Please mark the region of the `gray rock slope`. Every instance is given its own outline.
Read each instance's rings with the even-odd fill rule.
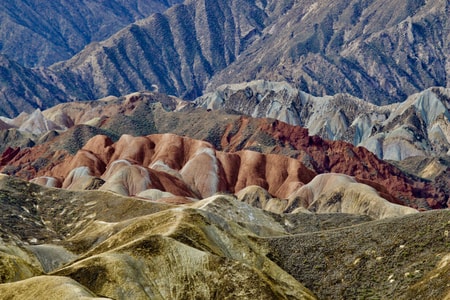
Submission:
[[[80,1],[67,1],[14,0],[12,1],[1,1],[0,6],[0,53],[4,54],[25,66],[47,66],[55,62],[68,59],[85,47],[88,43],[105,39],[124,27],[155,12],[162,12],[174,4],[181,2],[181,0],[135,0],[127,1],[121,0],[99,1],[92,0]]]
[[[382,159],[399,160],[414,156],[447,155],[450,149],[450,90],[443,88],[431,88],[419,93],[411,95],[405,102],[382,106],[371,104],[347,94],[338,94],[334,96],[315,97],[296,88],[285,82],[271,82],[260,80],[247,83],[220,86],[217,90],[196,99],[197,105],[210,109],[224,109],[233,110],[254,117],[271,117],[294,125],[298,125],[308,128],[311,135],[318,135],[325,139],[347,141],[359,146],[364,146]]]
[[[434,86],[448,86],[448,3],[442,0],[420,1],[394,1],[380,0],[368,2],[339,0],[332,3],[306,0],[268,1],[240,0],[200,1],[189,0],[162,13],[136,22],[103,41],[91,44],[69,60],[53,65],[50,69],[34,70],[50,89],[56,89],[64,95],[64,99],[36,92],[28,94],[21,92],[26,83],[9,86],[10,77],[3,76],[5,87],[3,91],[17,107],[16,111],[27,109],[22,101],[39,108],[39,101],[47,105],[73,99],[96,99],[111,95],[117,96],[144,90],[155,90],[191,100],[223,84],[261,79],[287,81],[307,92],[317,96],[347,93],[375,104],[386,104],[405,100],[408,96]],[[35,77],[26,75],[22,81],[40,83]],[[6,112],[9,117],[18,114],[13,111]]]
[[[407,96],[433,86],[443,86],[447,85],[448,30],[446,2],[438,0],[428,1],[392,1],[380,0],[369,2],[339,0],[332,3],[305,0],[277,2],[273,1],[227,0],[208,1],[187,1],[163,14],[150,17],[127,28],[106,41],[90,47],[69,61],[54,67],[55,71],[79,76],[96,98],[158,87],[160,91],[188,98],[198,96],[206,86],[211,90],[222,84],[259,79],[286,80],[315,95],[334,94],[344,92],[377,104],[386,104],[406,99]]]

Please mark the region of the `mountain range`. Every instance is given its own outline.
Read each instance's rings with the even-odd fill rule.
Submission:
[[[124,134],[138,136],[171,133],[206,141],[215,149],[231,153],[243,150],[249,150],[267,154],[275,154],[296,158],[307,168],[318,174],[331,172],[355,176],[361,181],[374,187],[386,198],[394,202],[422,209],[446,207],[449,193],[445,178],[448,165],[442,163],[442,168],[432,172],[434,178],[424,179],[406,174],[392,165],[378,158],[368,150],[342,141],[328,141],[316,136],[309,135],[308,129],[292,125],[273,119],[251,117],[221,110],[209,111],[193,103],[162,94],[148,92],[131,94],[125,97],[110,97],[103,100],[62,104],[43,112],[37,111],[29,116],[23,115],[13,120],[3,119],[15,128],[4,130],[5,146],[9,136],[15,136],[16,147],[5,148],[0,164],[3,173],[19,176],[28,180],[42,176],[56,177],[54,171],[61,167],[65,172],[58,171],[56,176],[61,185],[74,166],[66,165],[95,135],[107,136],[112,142],[120,140]],[[101,176],[102,172],[91,170],[91,175]],[[107,165],[111,162],[103,158],[101,165]],[[88,162],[83,157],[81,165]],[[137,151],[141,151],[139,145],[135,145]],[[31,144],[36,146],[30,148],[26,146]]]
[[[410,95],[434,86],[447,86],[448,28],[447,20],[448,4],[444,1],[410,1],[398,3],[382,0],[372,2],[356,1],[320,2],[307,0],[278,2],[268,1],[221,0],[204,2],[188,1],[172,7],[164,13],[151,15],[125,27],[105,40],[90,44],[71,58],[46,68],[34,69],[2,76],[2,103],[6,104],[2,114],[12,117],[24,110],[30,110],[26,103],[44,109],[62,101],[96,99],[111,95],[118,96],[141,90],[155,90],[189,99],[197,98],[206,90],[212,91],[220,85],[257,79],[286,80],[306,92],[319,96],[347,93],[378,105],[402,101]],[[55,98],[39,89],[57,91]],[[138,11],[130,9],[128,14],[139,16]],[[26,93],[30,83],[37,88]],[[2,65],[11,63],[5,57]],[[10,80],[16,85],[4,84]]]
[[[16,0],[0,5],[0,299],[450,299],[450,243],[450,91],[448,87],[449,28],[449,3],[438,0],[376,1],[246,0],[159,0],[51,2]]]
[[[450,90],[443,88],[431,88],[425,91],[412,95],[403,102],[384,106],[377,106],[347,94],[337,94],[333,96],[316,97],[304,92],[285,82],[269,82],[261,81],[221,86],[215,91],[204,95],[195,100],[197,105],[209,109],[216,109],[233,110],[237,112],[255,117],[268,117],[275,118],[293,125],[298,125],[308,128],[311,135],[317,134],[325,139],[334,140],[342,140],[352,143],[356,146],[363,146],[376,154],[379,158],[397,161],[416,156],[434,156],[447,155],[450,148],[450,129],[449,125],[450,115]]]

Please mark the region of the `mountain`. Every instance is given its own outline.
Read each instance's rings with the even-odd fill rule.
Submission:
[[[57,100],[37,92],[24,95],[20,90],[27,90],[27,85],[5,86],[9,101],[18,107],[3,113],[11,118],[24,109],[31,113],[23,101],[44,109],[63,101],[97,99],[112,95],[119,96],[138,91],[157,91],[191,100],[224,84],[263,79],[289,82],[305,92],[318,96],[346,93],[378,105],[404,101],[408,96],[435,86],[447,86],[446,59],[448,55],[447,34],[449,27],[447,21],[448,4],[439,0],[427,1],[390,2],[383,0],[369,2],[336,0],[331,6],[324,2],[312,2],[308,0],[279,2],[269,1],[229,0],[199,2],[190,0],[174,6],[163,13],[154,14],[125,27],[105,40],[90,44],[69,59],[50,66],[29,71],[38,74],[40,78],[24,77],[39,85],[42,80],[48,88],[58,92]]]
[[[434,86],[446,86],[447,31],[447,3],[438,0],[423,2],[412,1],[397,3],[381,0],[369,2],[356,1],[314,2],[307,0],[277,4],[273,2],[258,2],[238,0],[204,1],[188,1],[162,14],[155,15],[131,25],[110,38],[81,52],[68,61],[52,66],[52,70],[70,77],[80,77],[83,88],[96,98],[158,88],[162,92],[190,99],[200,95],[206,87],[212,91],[217,85],[259,79],[286,80],[315,95],[347,93],[376,104],[385,104],[404,100],[407,96]]]
[[[321,299],[339,295],[346,298],[359,297],[379,297],[411,299],[417,296],[445,298],[450,293],[445,284],[448,273],[447,236],[449,211],[445,210],[411,214],[379,220],[349,214],[300,212],[292,214],[275,214],[254,207],[240,201],[233,195],[217,195],[185,205],[172,205],[101,191],[71,191],[44,187],[3,175],[0,178],[0,200],[2,204],[0,254],[2,264],[0,280],[0,293],[5,297],[25,299],[79,298],[125,299],[129,297],[143,299],[183,299],[187,297],[259,299]]]
[[[204,95],[194,100],[198,106],[214,110],[218,109],[231,110],[254,117],[271,117],[290,124],[303,126],[309,129],[311,135],[317,134],[325,139],[336,140],[343,140],[352,143],[356,146],[363,146],[376,154],[379,158],[391,160],[400,160],[416,156],[434,156],[447,155],[450,148],[450,90],[443,88],[431,88],[411,96],[403,102],[379,107],[347,94],[339,94],[332,96],[316,97],[304,92],[285,82],[270,82],[260,80],[246,83],[226,85],[220,87],[215,91]]]
[[[106,2],[89,0],[76,2],[72,1],[44,2],[36,0],[27,1],[21,0],[14,0],[0,3],[0,52],[22,65],[27,67],[48,66],[56,62],[68,59],[84,48],[89,43],[102,40],[107,38],[124,27],[140,19],[146,18],[153,13],[162,12],[171,6],[181,2],[176,0],[135,0],[131,1],[115,0]]]
[[[310,136],[308,130],[272,119],[259,119],[216,111],[209,111],[196,107],[191,103],[161,94],[149,93],[137,93],[126,97],[116,98],[112,97],[99,101],[62,104],[38,115],[49,118],[39,123],[52,123],[63,128],[71,127],[63,132],[50,131],[42,133],[42,137],[35,140],[36,145],[32,148],[10,148],[1,160],[2,172],[15,175],[27,179],[51,175],[56,165],[65,164],[96,135],[106,135],[116,142],[124,134],[142,136],[158,133],[172,133],[206,141],[218,150],[231,153],[243,150],[251,150],[266,154],[273,154],[287,156],[298,159],[304,166],[317,173],[340,173],[356,177],[359,182],[372,186],[387,200],[420,209],[442,208],[447,206],[448,191],[445,193],[445,180],[438,184],[405,174],[390,164],[379,159],[366,149],[339,141],[327,141],[315,136]],[[74,165],[57,176],[61,184]],[[103,159],[102,165],[107,165],[110,161]],[[96,172],[90,175],[98,176],[104,172]],[[84,110],[90,113],[83,114]]]
[[[90,46],[67,61],[51,66],[52,71],[68,77],[77,78],[90,99],[94,99],[111,95],[119,96],[137,91],[157,89],[162,92],[190,99],[202,94],[205,85],[213,74],[229,65],[255,36],[259,35],[264,26],[265,12],[252,1],[241,0],[233,1],[226,0],[214,1],[209,0],[203,2],[189,1],[170,9],[163,14],[156,14],[127,27],[105,41]]]
[[[319,96],[347,93],[375,104],[385,104],[402,101],[408,96],[434,86],[448,86],[448,69],[446,65],[449,52],[448,41],[450,26],[448,20],[449,4],[440,0],[426,1],[395,1],[379,0],[375,1],[343,0],[330,2],[302,0],[304,1],[290,1],[283,11],[268,12],[272,21],[266,26],[260,39],[255,40],[233,64],[215,76],[208,85],[210,91],[222,84],[235,83],[257,79],[278,80],[287,80],[297,85],[306,92]]]
[[[45,75],[39,70],[26,68],[16,62],[9,59],[3,55],[0,55],[0,115],[5,116],[14,117],[25,111],[30,112],[38,108],[47,108],[59,103],[70,101],[72,99],[66,93],[64,88],[55,83],[55,78],[52,73],[47,71]]]

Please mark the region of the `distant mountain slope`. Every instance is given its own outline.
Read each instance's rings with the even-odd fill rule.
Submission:
[[[103,40],[124,27],[155,12],[162,12],[174,4],[182,2],[179,0],[134,0],[128,1],[120,0],[98,1],[94,0],[80,1],[67,1],[13,0],[11,1],[1,1],[0,6],[0,53],[4,54],[25,66],[47,66],[55,62],[68,59],[81,50],[90,42]]]
[[[289,82],[305,92],[318,96],[346,93],[375,104],[386,104],[405,100],[408,96],[434,86],[448,86],[449,31],[448,2],[439,0],[423,1],[343,1],[293,1],[213,0],[199,1],[189,0],[166,11],[135,22],[105,40],[91,44],[70,59],[53,65],[48,69],[33,70],[41,79],[25,76],[26,80],[39,84],[43,81],[52,89],[62,91],[65,101],[95,99],[111,95],[118,96],[145,90],[158,91],[188,99],[193,99],[224,84],[263,79]],[[19,112],[26,108],[24,101],[37,106],[37,99],[49,105],[59,103],[60,97],[55,100],[37,92],[23,95],[20,91],[22,86],[8,86],[9,78],[4,76],[5,91]],[[11,111],[7,116],[16,116]]]
[[[333,95],[339,93],[347,93],[376,104],[385,104],[404,100],[407,96],[433,86],[449,86],[448,66],[450,22],[448,18],[450,7],[448,1],[435,0],[427,1],[393,1],[389,0],[361,1],[357,0],[319,1],[302,0],[290,1],[291,5],[280,14],[273,14],[274,20],[264,30],[261,38],[256,40],[232,65],[215,76],[209,84],[211,90],[222,84],[258,79],[279,80],[287,80],[297,85],[303,90],[314,95]]]
[[[256,79],[286,80],[315,95],[347,93],[376,104],[385,104],[403,100],[409,95],[433,86],[447,86],[448,33],[449,29],[447,3],[440,0],[424,1],[391,1],[381,0],[366,2],[356,1],[303,1],[277,3],[242,0],[188,1],[160,15],[156,15],[139,22],[121,31],[109,39],[86,49],[70,60],[52,67],[54,71],[72,77],[81,79],[80,83],[91,97],[98,98],[108,95],[121,95],[139,90],[150,90],[157,87],[159,91],[191,99],[201,94],[207,86],[211,92],[217,85]]]
[[[221,86],[215,91],[198,98],[195,102],[199,106],[209,109],[233,110],[254,117],[271,117],[295,125],[300,125],[308,128],[311,135],[317,134],[325,139],[349,141],[356,146],[364,146],[382,159],[399,160],[414,156],[447,155],[450,150],[450,90],[443,88],[431,88],[419,93],[412,95],[405,101],[401,103],[383,106],[378,106],[371,104],[347,94],[338,94],[333,96],[315,97],[300,90],[285,82],[252,81],[252,82]]]
[[[0,55],[0,116],[14,117],[25,111],[31,112],[37,108],[47,108],[59,103],[70,101],[72,99],[66,93],[63,87],[56,82],[57,81],[51,72],[46,71],[45,75],[39,70],[26,68],[2,55]]]
[[[191,99],[201,95],[207,82],[215,73],[231,64],[250,42],[260,35],[267,17],[264,11],[252,1],[242,0],[208,0],[204,1],[187,1],[183,4],[173,7],[163,14],[156,14],[125,28],[110,38],[97,44],[91,45],[68,61],[52,66],[53,71],[74,78],[79,78],[80,84],[89,98],[94,99],[110,95],[122,95],[137,91],[159,89],[159,91]]]

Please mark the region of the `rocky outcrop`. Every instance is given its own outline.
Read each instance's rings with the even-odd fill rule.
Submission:
[[[31,114],[23,114],[13,119],[2,118],[6,126],[19,128],[19,131],[41,135],[53,130],[66,130],[76,125],[84,124],[116,131],[119,135],[123,133],[142,135],[164,131],[169,132],[176,132],[175,124],[167,128],[161,128],[164,123],[151,113],[160,105],[166,111],[192,111],[197,107],[213,110],[220,110],[232,113],[243,114],[257,118],[274,118],[292,125],[298,125],[308,128],[310,135],[318,135],[327,140],[343,140],[368,149],[382,159],[401,160],[415,156],[446,155],[450,148],[449,102],[450,92],[443,88],[433,88],[411,96],[404,103],[385,106],[376,106],[346,94],[323,97],[315,97],[299,90],[285,82],[254,81],[247,83],[222,86],[216,91],[196,99],[195,105],[175,97],[150,92],[134,93],[121,98],[111,97],[95,101],[61,104],[42,112],[38,110]],[[188,129],[179,127],[179,131]]]
[[[404,102],[385,106],[376,106],[346,94],[338,94],[334,96],[315,97],[300,90],[285,82],[271,82],[260,80],[247,83],[226,85],[220,87],[215,91],[198,98],[195,102],[201,107],[212,109],[232,110],[253,117],[265,117],[274,118],[293,125],[298,125],[308,128],[310,135],[318,135],[325,139],[334,140],[343,140],[368,149],[382,159],[399,160],[414,156],[445,155],[450,149],[450,101],[450,90],[442,88],[431,88],[420,93],[412,95]]]
[[[160,105],[165,109],[169,111],[178,110],[189,104],[187,102],[175,97],[153,92],[137,92],[119,98],[113,96],[93,101],[75,102],[60,104],[42,111],[39,108],[32,113],[22,113],[18,116],[12,119],[3,117],[2,120],[5,124],[1,130],[5,130],[11,128],[16,128],[21,132],[25,132],[32,133],[39,137],[53,131],[64,131],[77,125],[87,125],[96,127],[100,127],[109,119],[113,117],[128,116],[136,113],[141,109],[145,112],[152,106],[156,104]],[[135,121],[133,125],[138,126]],[[121,127],[126,126],[123,123]]]

